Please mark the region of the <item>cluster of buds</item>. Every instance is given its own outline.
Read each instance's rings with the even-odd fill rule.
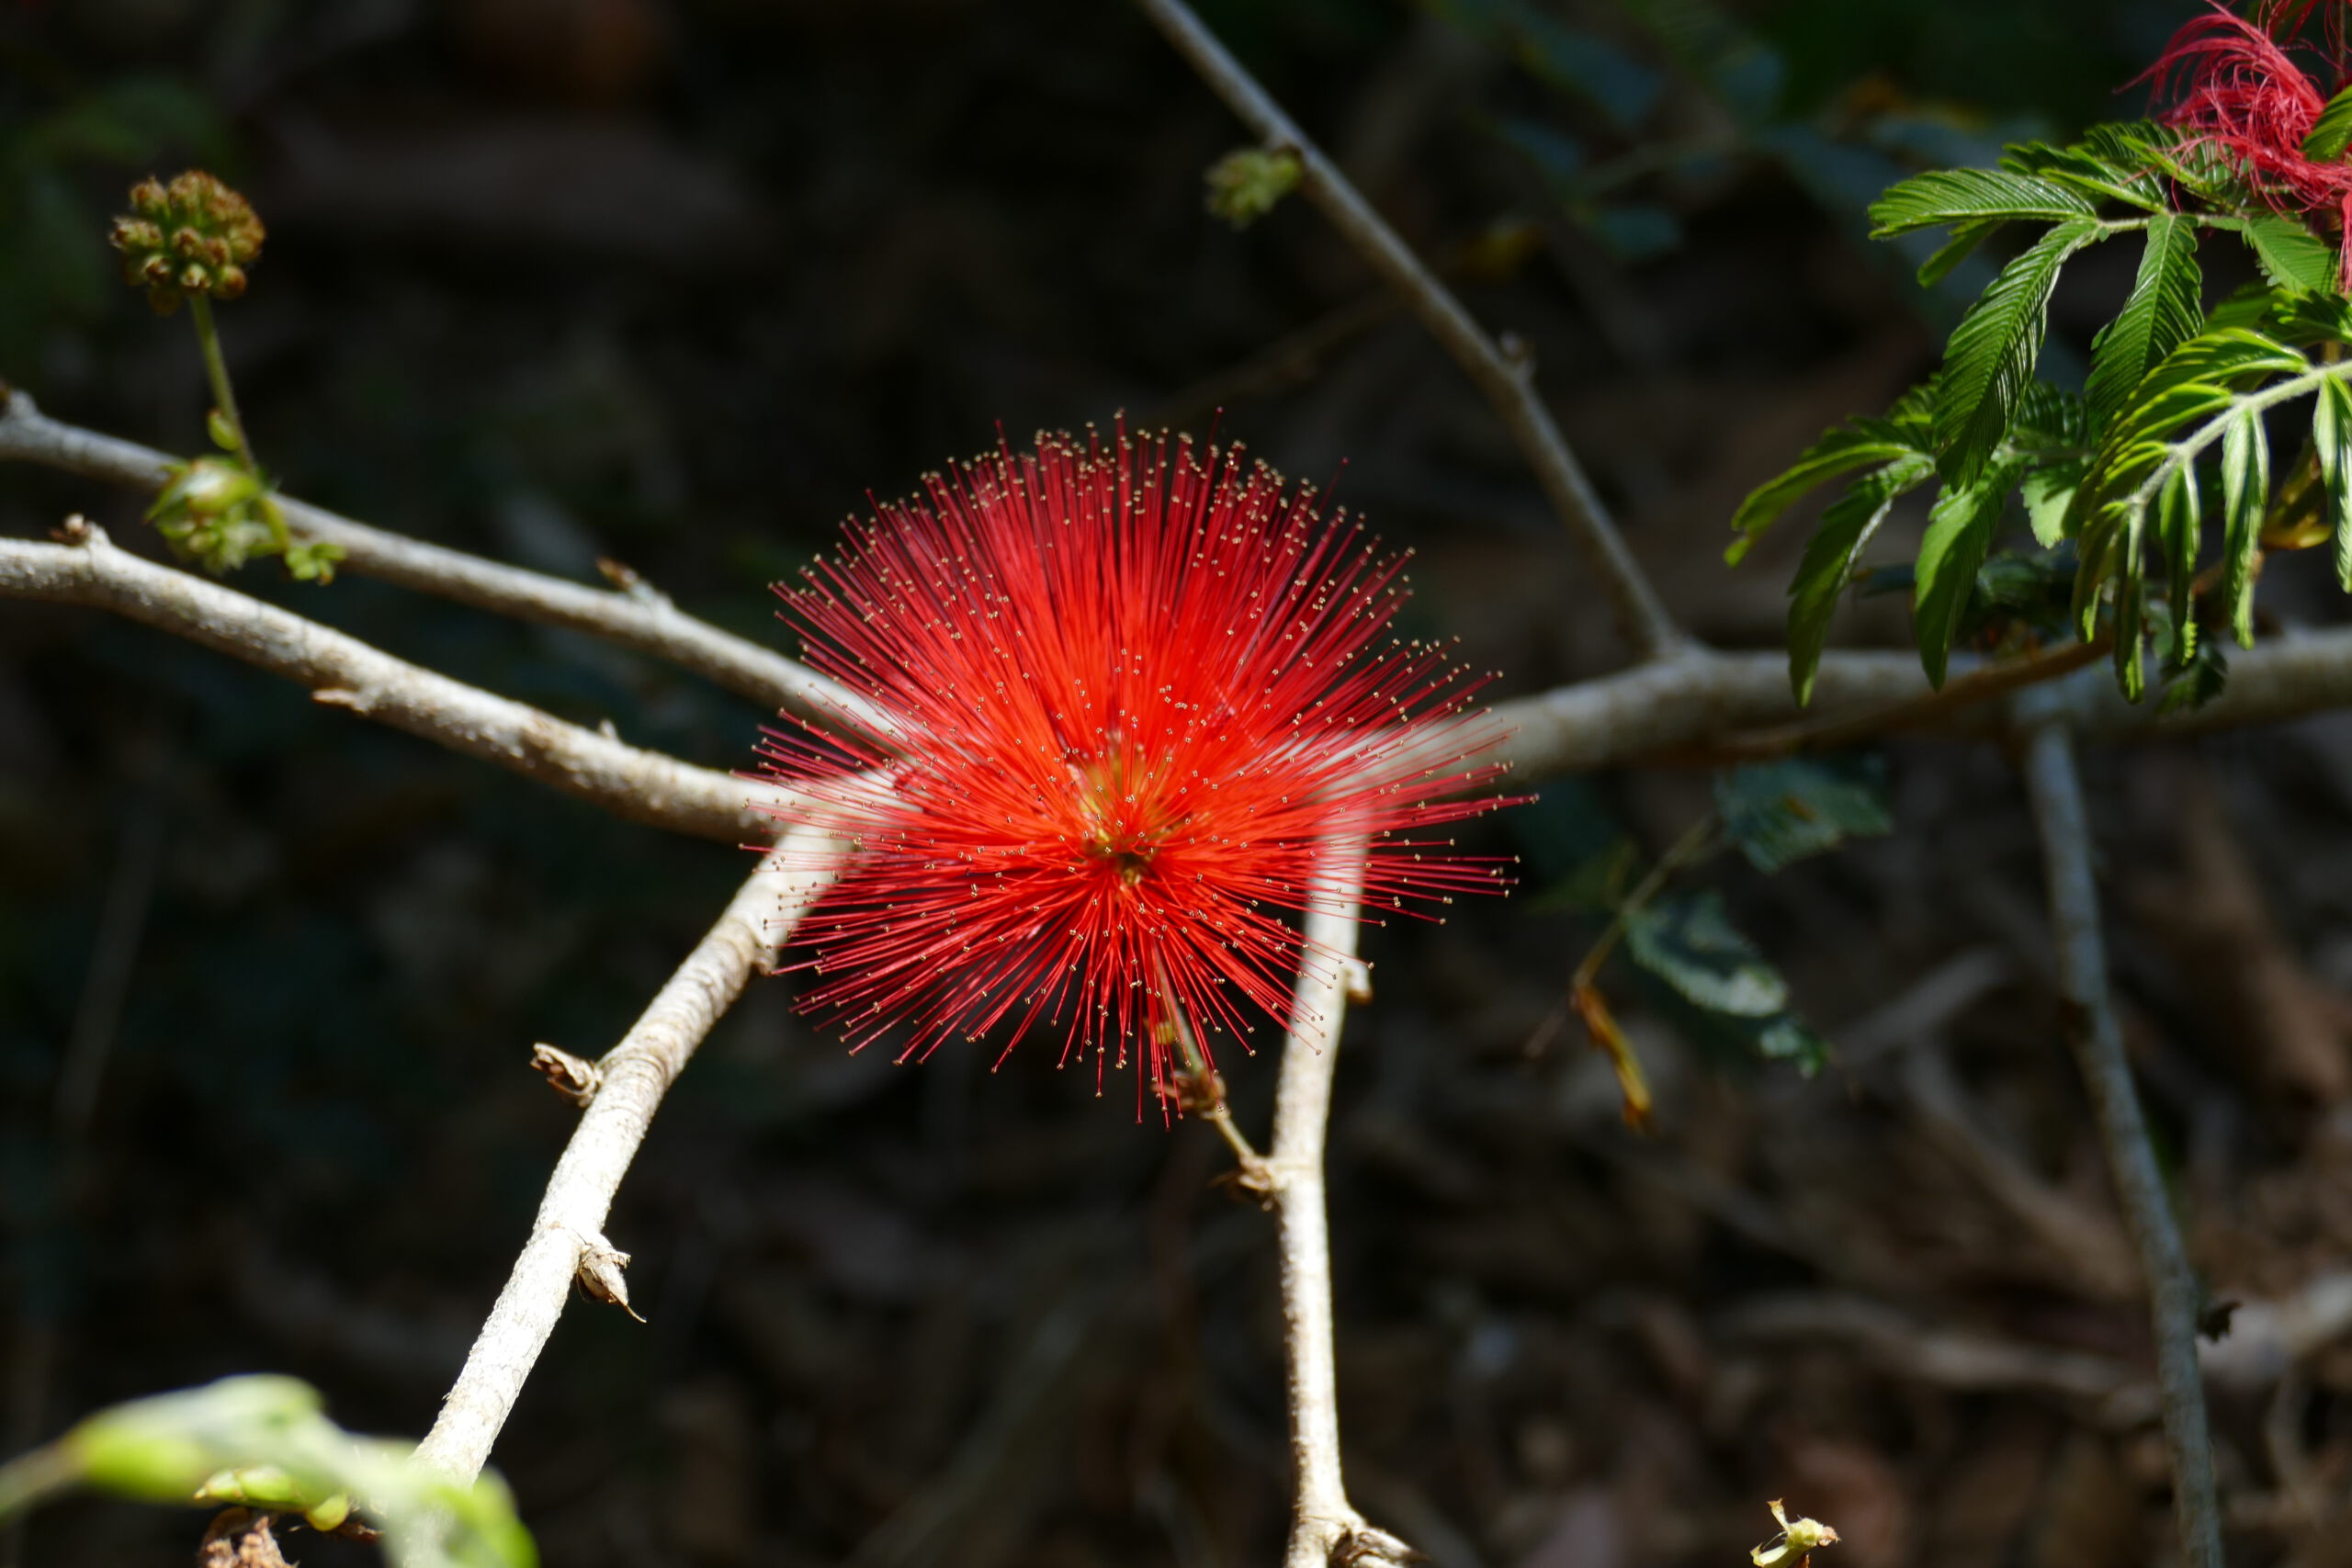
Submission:
[[[247,284],[246,268],[257,259],[266,235],[264,226],[245,198],[207,172],[188,170],[165,183],[151,178],[135,185],[130,194],[133,213],[117,219],[109,239],[122,254],[126,282],[145,288],[149,301],[159,313],[169,314],[189,295],[208,295],[226,300],[241,296]]]

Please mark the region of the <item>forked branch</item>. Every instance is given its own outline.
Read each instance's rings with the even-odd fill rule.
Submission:
[[[864,700],[793,660],[681,612],[663,596],[643,589],[601,590],[385,531],[288,497],[280,497],[289,530],[298,541],[332,543],[343,550],[343,570],[523,620],[590,633],[692,671],[770,709],[785,709],[820,719],[849,713],[871,717]],[[169,457],[163,452],[43,416],[27,394],[11,392],[0,412],[0,459],[28,461],[152,492],[164,483]]]
[[[1195,16],[1184,0],[1137,0],[1143,10],[1233,112],[1269,147],[1291,152],[1301,164],[1300,188],[1374,270],[1396,291],[1495,408],[1516,441],[1555,510],[1587,555],[1611,602],[1622,632],[1638,656],[1646,659],[1667,656],[1688,644],[1621,535],[1536,388],[1531,360],[1505,353],[1332,163]]]
[[[611,1294],[625,1259],[601,1234],[616,1192],[665,1092],[755,970],[772,965],[775,950],[831,876],[824,835],[812,829],[795,829],[766,857],[618,1044],[597,1063],[597,1088],[549,1179],[529,1237],[417,1457],[456,1479],[469,1482],[481,1472],[562,1310],[576,1276]]]
[[[764,840],[774,832],[773,818],[752,807],[784,798],[778,789],[634,747],[390,656],[355,637],[194,575],[159,565],[113,546],[96,526],[76,517],[62,531],[58,545],[0,537],[0,596],[107,609],[294,680],[311,689],[314,699],[499,764],[633,820],[730,842]]]

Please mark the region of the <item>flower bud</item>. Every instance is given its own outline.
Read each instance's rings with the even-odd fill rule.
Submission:
[[[246,268],[257,259],[266,232],[246,199],[208,173],[188,170],[165,184],[152,178],[138,183],[129,194],[133,214],[116,219],[108,239],[122,255],[125,281],[144,290],[158,313],[171,313],[188,295],[204,294],[225,299],[236,298],[247,287]]]

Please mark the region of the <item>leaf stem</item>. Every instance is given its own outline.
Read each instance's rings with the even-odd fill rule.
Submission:
[[[1212,1067],[1180,1001],[1163,961],[1155,964],[1155,985],[1166,1019],[1166,1026],[1183,1061],[1185,1077],[1193,1089],[1189,1108],[1196,1108],[1223,1138],[1237,1157],[1244,1184],[1262,1192],[1271,1190],[1265,1158],[1250,1142],[1232,1118],[1222,1078]]]
[[[1712,809],[1703,814],[1666,852],[1616,909],[1610,923],[1579,964],[1571,980],[1571,995],[1589,989],[1597,979],[1601,966],[1624,934],[1631,917],[1647,906],[1676,873],[1703,859],[1715,849],[1714,835],[1718,823],[1717,814]]]

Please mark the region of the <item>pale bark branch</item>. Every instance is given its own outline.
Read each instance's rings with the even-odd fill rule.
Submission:
[[[1181,0],[1136,0],[1143,10],[1238,118],[1268,146],[1294,153],[1301,165],[1300,189],[1366,263],[1394,288],[1494,407],[1516,441],[1555,510],[1586,553],[1611,604],[1622,633],[1640,658],[1660,658],[1688,644],[1619,532],[1535,386],[1532,359],[1505,353],[1325,154]]]
[[[2202,1292],[2188,1258],[2132,1077],[2109,976],[2086,812],[2068,724],[2059,703],[2026,704],[2019,716],[2028,728],[2027,784],[2042,844],[2062,986],[2069,1009],[2067,1035],[2084,1080],[2126,1224],[2147,1282],[2165,1437],[2174,1480],[2174,1507],[2185,1568],[2222,1568],[2215,1474],[2197,1345]]]
[[[458,1480],[469,1481],[480,1473],[582,1269],[626,1263],[602,1235],[612,1201],[665,1092],[754,971],[773,965],[775,951],[832,875],[830,844],[819,830],[795,828],[761,863],[719,918],[616,1047],[598,1062],[599,1085],[552,1172],[527,1241],[416,1457]]]
[[[680,666],[772,709],[784,709],[820,719],[845,716],[872,718],[865,700],[791,659],[681,612],[665,597],[651,592],[599,589],[503,564],[377,528],[298,500],[280,496],[289,530],[300,541],[333,543],[345,551],[340,569],[526,621],[586,632]],[[11,392],[0,415],[0,459],[28,461],[149,492],[164,484],[170,456],[145,446],[57,421],[40,413],[29,395]]]
[[[104,608],[294,680],[311,689],[315,699],[507,768],[633,820],[724,841],[766,840],[775,831],[774,817],[754,807],[786,801],[786,792],[631,746],[388,655],[356,638],[191,574],[153,563],[110,544],[101,530],[76,519],[61,545],[0,538],[0,596]]]
[[[1993,705],[1941,712],[1913,654],[1895,650],[1831,652],[1822,660],[1813,708],[1798,709],[1789,693],[1785,654],[1691,650],[1617,673],[1500,702],[1467,725],[1472,739],[1505,735],[1492,754],[1512,764],[1506,788],[1573,773],[1627,764],[1719,764],[1750,739],[1740,733],[1820,715],[1871,716],[1875,709],[1884,723],[1822,725],[1828,741],[1853,745],[1893,731],[1950,739],[1998,739],[2012,733],[2012,721]],[[2087,739],[2121,741],[2158,739],[2289,721],[2352,706],[2352,627],[2274,637],[2250,651],[2233,654],[2226,690],[2204,707],[2159,717],[2154,700],[2129,704],[2102,673],[2072,669],[2073,660],[2053,657],[2040,660],[2037,674],[2055,676],[2078,730]],[[1984,662],[1954,660],[1951,687],[1996,669]],[[1984,682],[1998,690],[2006,677]]]
[[[1342,1476],[1336,1380],[1334,1322],[1324,1163],[1332,1081],[1347,1001],[1366,995],[1363,967],[1355,957],[1364,848],[1360,840],[1341,839],[1329,845],[1303,921],[1306,955],[1301,963],[1277,1081],[1272,1141],[1260,1170],[1250,1173],[1276,1211],[1295,1495],[1286,1568],[1325,1568],[1344,1550],[1350,1562],[1372,1564],[1409,1561],[1404,1544],[1369,1526],[1348,1500]]]

